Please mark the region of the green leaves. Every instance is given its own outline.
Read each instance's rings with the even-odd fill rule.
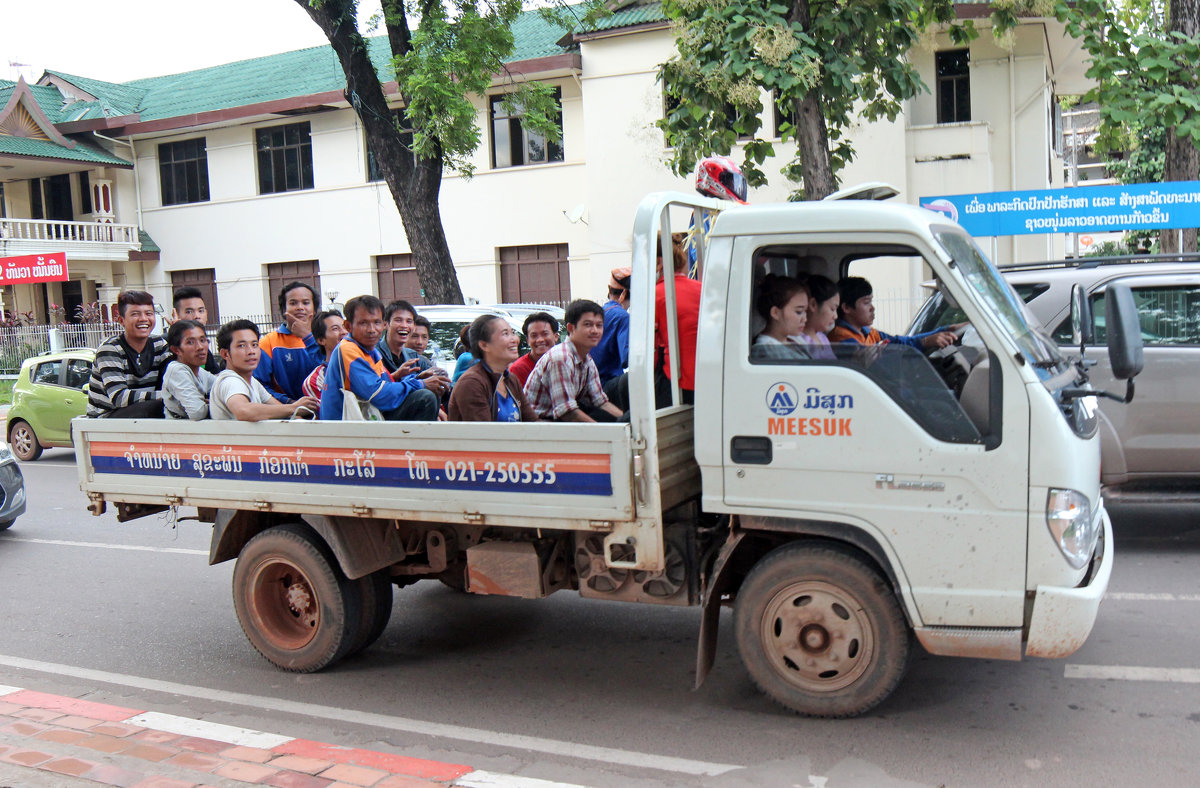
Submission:
[[[1160,133],[1164,127],[1174,128],[1177,135],[1200,143],[1200,78],[1197,67],[1200,62],[1200,38],[1165,29],[1166,5],[1160,0],[1082,0],[1074,4],[1059,2],[1058,17],[1065,20],[1071,33],[1081,38],[1092,60],[1087,74],[1098,83],[1083,99],[1099,103],[1102,121],[1097,143],[1098,152],[1131,151],[1128,161],[1137,156],[1140,166],[1112,165],[1124,182],[1140,182],[1162,178],[1161,160],[1165,137]],[[1160,160],[1155,164],[1146,163],[1152,154]]]
[[[679,175],[689,172],[698,158],[715,153],[727,153],[740,144],[744,171],[753,186],[767,182],[759,166],[776,154],[775,142],[764,133],[773,130],[780,142],[797,142],[798,133],[818,133],[824,161],[801,162],[797,154],[779,170],[787,180],[797,181],[808,168],[822,167],[835,173],[854,157],[853,147],[846,133],[860,119],[897,118],[903,102],[925,88],[906,55],[927,25],[948,22],[951,39],[962,45],[977,35],[972,25],[956,23],[953,0],[874,0],[870,1],[780,0],[663,0],[663,10],[675,28],[678,54],[661,67],[668,102],[687,109],[670,111],[659,124],[672,148],[671,166]],[[796,104],[811,94],[819,97],[820,127],[803,132],[791,115]],[[779,119],[765,129],[762,112],[746,113],[773,102],[783,109],[765,114]],[[1028,0],[1000,2],[1009,17]]]

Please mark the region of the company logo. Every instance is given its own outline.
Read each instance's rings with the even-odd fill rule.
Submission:
[[[948,200],[944,199],[936,199],[926,203],[921,203],[920,207],[929,210],[943,214],[953,221],[957,222],[959,217],[958,210],[956,206]]]
[[[780,382],[771,385],[766,396],[766,403],[769,410],[777,416],[787,416],[797,409],[799,401],[799,396],[795,387],[785,382]]]

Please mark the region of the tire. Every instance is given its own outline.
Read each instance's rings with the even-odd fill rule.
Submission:
[[[42,453],[43,449],[33,429],[26,421],[18,419],[13,422],[8,432],[8,442],[15,456],[22,461],[36,461]]]
[[[910,654],[910,636],[904,616],[888,584],[862,560],[831,548],[794,543],[773,550],[752,569],[738,593],[735,608],[735,629],[741,659],[757,687],[777,703],[801,715],[816,717],[852,717],[868,711],[889,696],[903,677]]]
[[[263,657],[280,668],[291,672],[315,672],[341,659],[357,640],[360,627],[362,602],[358,582],[348,580],[319,536],[304,524],[285,524],[259,533],[244,546],[236,562],[233,577],[233,592],[236,614],[246,636]]]
[[[358,627],[358,636],[346,653],[346,657],[355,654],[367,648],[377,640],[386,628],[392,614],[394,593],[390,575],[387,570],[381,570],[356,580],[362,600],[360,617]]]
[[[0,521],[0,532],[5,531],[14,524],[15,518],[10,520],[4,521]]]

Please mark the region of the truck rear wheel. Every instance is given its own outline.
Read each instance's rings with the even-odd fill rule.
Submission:
[[[357,636],[345,656],[352,655],[367,648],[375,642],[386,628],[392,612],[394,592],[389,572],[385,569],[367,575],[357,580],[362,602]]]
[[[741,659],[757,686],[776,702],[802,715],[818,717],[850,717],[866,712],[886,698],[900,682],[908,662],[911,643],[904,615],[886,582],[859,558],[825,547],[791,543],[772,551],[751,570],[737,595],[734,620]]]
[[[297,672],[316,672],[344,656],[358,637],[361,619],[361,596],[357,581],[347,580],[321,539],[305,525],[289,524],[271,528],[257,535],[244,546],[236,562],[233,577],[233,593],[236,613],[245,635],[268,661],[285,670]]]

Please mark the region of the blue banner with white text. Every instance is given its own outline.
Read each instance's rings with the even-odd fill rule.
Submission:
[[[1058,189],[998,192],[922,197],[919,206],[947,216],[958,223],[972,236],[978,237],[1052,233],[1071,233],[1200,227],[1200,180],[1165,183],[1077,187]]]

